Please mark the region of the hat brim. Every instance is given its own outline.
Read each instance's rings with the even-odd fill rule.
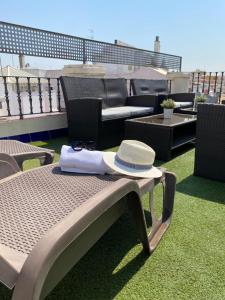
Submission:
[[[157,168],[153,166],[148,170],[140,170],[125,166],[115,160],[116,154],[115,152],[104,152],[103,155],[103,159],[106,165],[111,169],[115,171],[126,175],[144,178],[158,178],[162,176],[162,172]]]

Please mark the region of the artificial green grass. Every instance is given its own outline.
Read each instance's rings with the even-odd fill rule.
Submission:
[[[95,245],[79,262],[56,287],[47,298],[48,300],[65,299],[75,300],[130,299],[211,299],[225,299],[225,286],[224,282],[225,274],[224,262],[225,254],[225,228],[224,224],[225,208],[225,184],[193,176],[194,151],[193,149],[162,165],[177,175],[177,189],[172,224],[155,252],[149,257],[142,251],[142,247],[138,242],[133,226],[128,214],[123,216]],[[40,146],[56,149],[56,162],[58,158],[61,145],[67,143],[67,139],[57,139],[44,143],[34,143]],[[1,285],[0,292],[0,299],[10,299],[10,294]],[[157,187],[155,197],[158,202],[158,210],[161,205],[161,188]],[[147,196],[143,199],[147,220],[149,219]],[[25,165],[26,169],[37,166],[37,162],[28,161]]]

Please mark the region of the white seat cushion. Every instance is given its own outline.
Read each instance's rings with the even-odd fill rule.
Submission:
[[[177,108],[189,106],[193,106],[193,102],[175,102],[175,107]]]
[[[146,107],[128,106],[123,106],[119,107],[114,107],[103,109],[102,110],[102,119],[103,121],[107,120],[111,120],[121,118],[127,118],[133,116],[138,116],[144,114],[152,113],[153,111],[153,107]]]

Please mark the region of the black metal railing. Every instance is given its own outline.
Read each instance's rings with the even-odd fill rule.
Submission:
[[[221,71],[222,72],[193,72],[191,78],[190,90],[193,92],[208,94],[217,94],[218,96],[219,102],[220,102],[225,99],[225,87],[224,74],[225,72]]]
[[[1,116],[9,117],[14,116],[19,116],[22,120],[24,116],[29,115],[58,112],[65,111],[65,105],[63,95],[59,78],[41,77],[29,76],[31,77],[5,76],[0,76],[0,96],[1,106],[4,112],[1,112]],[[127,80],[127,87],[131,95],[131,89],[130,80]],[[171,92],[171,80],[168,80],[168,91]]]
[[[0,22],[0,52],[4,53],[52,58],[72,60],[85,62],[116,64],[140,66],[149,66],[167,69],[170,70],[181,70],[182,61],[182,57],[178,56],[125,46],[88,39],[78,37],[39,29],[4,22]]]
[[[6,76],[0,76],[0,90],[2,109],[5,110],[5,114],[0,114],[3,116],[19,116],[22,120],[24,115],[29,115],[47,113],[58,112],[62,111],[62,106],[63,100],[60,82],[59,78],[39,77],[28,77]]]

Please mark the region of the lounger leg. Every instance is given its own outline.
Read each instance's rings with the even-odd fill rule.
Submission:
[[[42,165],[47,165],[52,163],[54,158],[54,155],[51,153],[46,153],[44,158],[40,159],[41,166]]]
[[[174,203],[175,190],[176,182],[176,178],[174,174],[172,173],[166,172],[164,176],[161,181],[163,186],[163,209],[161,217],[157,220],[154,207],[154,200],[153,195],[151,195],[150,202],[151,213],[152,219],[152,229],[150,234],[148,238],[149,239],[150,251],[153,252],[157,246],[162,237],[168,228],[171,222],[172,215]]]
[[[17,159],[16,157],[16,161],[19,166],[22,171],[23,169],[23,165],[24,159],[20,158],[19,156]]]
[[[176,176],[172,173],[166,172],[162,179],[163,189],[163,210],[161,218],[157,219],[155,214],[153,193],[154,192],[150,191],[150,204],[152,219],[152,231],[148,236],[147,232],[147,228],[146,221],[142,205],[139,198],[135,195],[131,194],[128,199],[128,206],[132,214],[134,221],[136,227],[138,232],[139,237],[145,251],[150,254],[155,250],[159,242],[164,234],[168,228],[171,221],[172,214],[173,210],[174,198],[175,194]]]
[[[145,251],[149,254],[150,254],[150,249],[148,239],[147,228],[146,221],[142,205],[141,200],[138,196],[137,194],[133,193],[128,195],[128,199],[127,204],[128,202],[128,207],[131,213],[133,218],[134,224],[137,230],[138,236],[142,244]]]

